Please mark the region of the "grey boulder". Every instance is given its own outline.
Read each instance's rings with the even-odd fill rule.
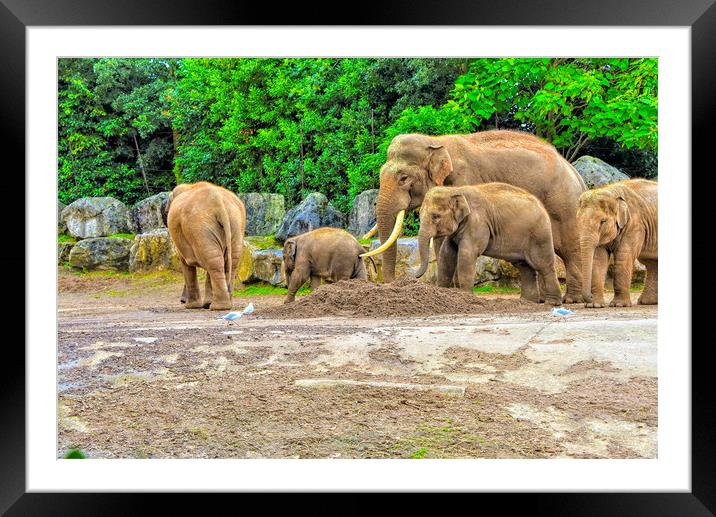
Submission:
[[[608,184],[629,179],[629,177],[618,169],[595,157],[585,155],[576,160],[573,165],[582,177],[587,187],[591,189],[601,187]]]
[[[121,238],[111,238],[101,237],[99,238],[89,238],[81,241],[74,245],[69,254],[69,262],[72,267],[89,271],[94,270],[128,271],[129,267],[129,259],[130,251],[133,241],[129,239]]]
[[[260,281],[264,281],[272,285],[277,286],[285,287],[286,285],[282,264],[283,261],[282,250],[272,249],[256,251],[253,255],[253,277]]]
[[[275,233],[281,224],[286,213],[284,196],[280,194],[262,193],[250,192],[252,193],[240,193],[238,196],[244,204],[246,209],[246,234],[252,236],[260,236],[271,235]]]
[[[124,203],[110,197],[93,197],[78,199],[63,209],[61,215],[67,227],[68,232],[74,237],[81,239],[99,237],[120,233],[128,233],[132,227],[129,210]]]
[[[375,207],[378,194],[378,189],[373,189],[364,191],[355,197],[352,208],[348,217],[348,231],[356,237],[360,237],[366,234],[369,230],[373,228],[376,223],[376,218]]]
[[[282,223],[278,229],[275,236],[277,240],[284,241],[288,238],[294,236],[322,227],[328,227],[343,228],[345,225],[345,215],[330,204],[326,196],[318,192],[314,192],[307,196],[300,204],[288,211]]]
[[[133,225],[133,230],[139,234],[149,232],[153,230],[166,227],[164,222],[167,214],[167,206],[170,192],[160,192],[141,201],[135,204],[130,211],[130,214]]]

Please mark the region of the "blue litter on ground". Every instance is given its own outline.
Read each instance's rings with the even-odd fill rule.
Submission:
[[[219,318],[225,320],[232,321],[242,317],[242,316],[246,314],[250,314],[254,311],[253,303],[249,303],[249,304],[243,311],[239,312],[231,312]]]
[[[573,311],[568,309],[562,308],[554,308],[552,311],[552,315],[555,316],[562,316],[572,314],[575,312]]]

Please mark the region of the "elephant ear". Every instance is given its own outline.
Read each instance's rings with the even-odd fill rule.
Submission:
[[[463,194],[455,194],[451,196],[451,201],[456,222],[459,224],[471,213],[471,210],[467,201],[467,200]]]
[[[430,155],[427,168],[430,177],[435,184],[439,186],[442,186],[446,177],[452,172],[453,167],[450,155],[443,145],[429,145]]]
[[[616,210],[617,214],[616,221],[618,229],[622,229],[628,222],[630,217],[628,205],[627,204],[623,197],[619,196],[617,199],[617,206]]]
[[[292,271],[295,266],[296,244],[296,240],[287,240],[284,246],[283,253],[283,258],[285,266],[287,270]]]

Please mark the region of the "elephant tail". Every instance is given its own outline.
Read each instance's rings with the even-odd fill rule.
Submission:
[[[232,238],[231,223],[228,212],[225,207],[219,214],[219,224],[223,227],[226,247],[224,251],[224,267],[227,277],[227,282],[231,280],[228,277],[232,270]]]

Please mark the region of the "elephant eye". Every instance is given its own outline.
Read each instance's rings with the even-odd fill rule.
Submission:
[[[604,225],[607,221],[607,219],[602,219],[600,223],[602,225]]]
[[[440,220],[440,215],[438,214],[432,214],[432,218],[433,222],[436,222]]]
[[[409,176],[405,174],[403,174],[399,176],[399,183],[401,184],[405,184],[409,180]]]

